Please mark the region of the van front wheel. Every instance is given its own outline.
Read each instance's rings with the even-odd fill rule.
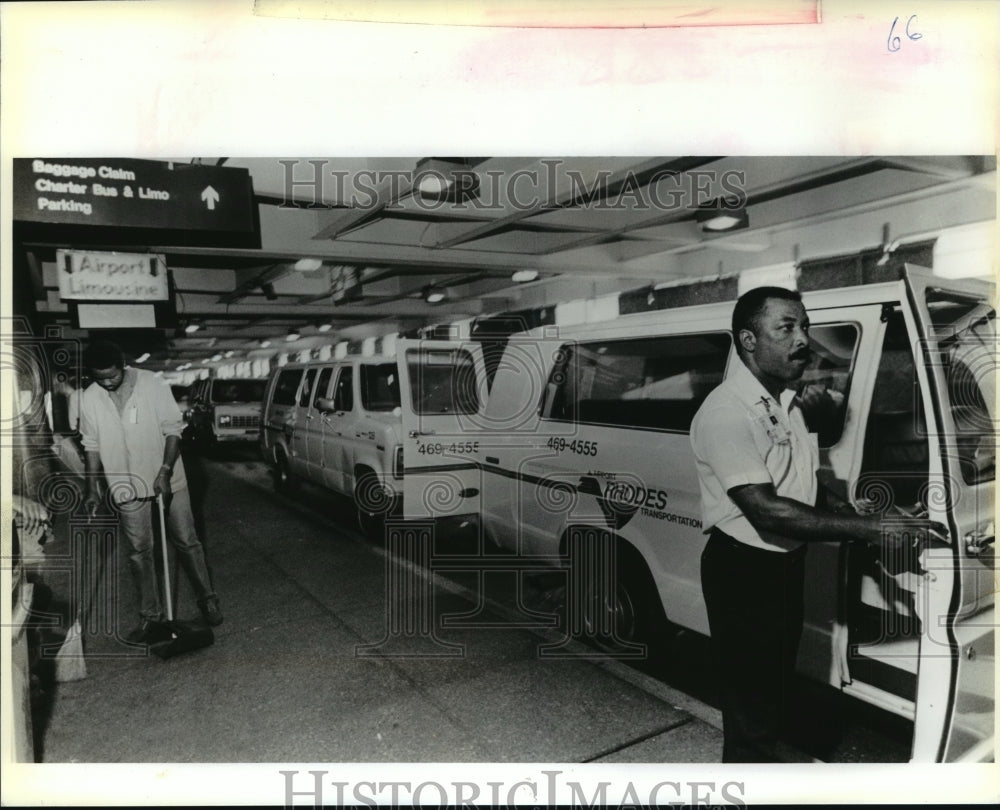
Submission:
[[[354,499],[359,527],[368,540],[380,542],[384,540],[386,519],[393,510],[395,498],[388,492],[374,472],[368,470],[357,475],[354,493]]]
[[[288,495],[294,492],[296,481],[291,469],[286,454],[280,450],[276,454],[276,461],[274,469],[274,483],[275,489],[278,493]]]
[[[584,530],[579,537],[572,538],[570,558],[570,586],[567,592],[567,620],[570,634],[612,656],[643,660],[646,665],[658,666],[666,661],[671,634],[654,581],[642,556],[629,545],[606,533]]]

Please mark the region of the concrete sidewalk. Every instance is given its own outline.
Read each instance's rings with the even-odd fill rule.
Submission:
[[[475,607],[475,593],[390,557],[358,536],[350,505],[314,490],[291,500],[266,489],[258,463],[236,461],[207,467],[210,477],[191,472],[192,492],[204,506],[204,540],[226,617],[212,647],[166,660],[134,654],[107,632],[87,636],[87,679],[54,685],[36,716],[36,759],[48,762],[717,762],[722,748],[717,712],[620,663],[597,657],[540,657],[539,646],[553,641],[553,630],[507,626],[500,605],[487,605],[472,627],[454,626]],[[415,617],[418,633],[403,633],[391,599],[401,585],[423,591],[428,615]],[[108,578],[119,586],[117,623],[123,636],[135,623],[131,585],[121,566]],[[179,617],[194,619],[198,612],[182,586]],[[59,557],[59,540],[46,553]]]

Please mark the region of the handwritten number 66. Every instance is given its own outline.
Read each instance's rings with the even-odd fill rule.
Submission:
[[[900,46],[901,40],[899,35],[894,35],[895,28],[900,18],[896,16],[891,26],[887,43],[888,52],[895,52],[900,50]],[[912,41],[920,40],[923,35],[915,31],[911,33],[910,27],[917,15],[913,14],[908,18],[905,29],[905,34],[908,39]]]

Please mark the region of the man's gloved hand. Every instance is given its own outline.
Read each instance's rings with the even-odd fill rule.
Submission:
[[[921,574],[925,573],[920,564],[920,554],[928,548],[933,540],[947,544],[947,529],[943,524],[923,518],[888,516],[882,521],[882,535],[879,543],[868,546],[883,569],[891,576],[907,572]]]

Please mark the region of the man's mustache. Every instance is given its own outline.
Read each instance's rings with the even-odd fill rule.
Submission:
[[[796,351],[789,355],[789,358],[793,360],[800,360],[798,359],[809,360],[812,355],[812,351],[807,347]]]

